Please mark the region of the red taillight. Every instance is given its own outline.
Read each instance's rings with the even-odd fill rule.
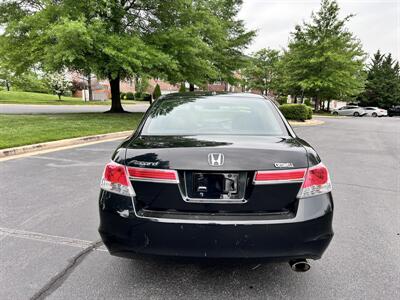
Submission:
[[[126,175],[125,166],[114,163],[110,163],[106,165],[104,172],[104,179],[111,182],[116,183],[117,183],[128,186],[128,180]]]
[[[102,189],[111,192],[119,194],[126,196],[133,196],[135,195],[132,187],[127,176],[126,167],[123,165],[118,164],[112,161],[106,165],[104,171],[102,179],[100,184]]]
[[[281,183],[294,182],[298,182],[303,180],[306,169],[295,169],[295,170],[263,171],[258,171],[255,173],[254,180],[254,184],[268,184]]]
[[[129,175],[133,180],[144,181],[149,181],[169,183],[178,183],[179,181],[177,173],[175,170],[153,169],[148,168],[144,168],[128,167],[128,171]]]
[[[301,188],[298,195],[298,198],[304,198],[318,195],[327,193],[331,191],[332,187],[330,179],[328,170],[323,163],[317,165],[309,168],[306,173],[305,179]]]

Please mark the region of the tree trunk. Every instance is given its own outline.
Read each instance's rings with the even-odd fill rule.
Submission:
[[[318,111],[319,109],[319,107],[320,105],[318,96],[315,96],[314,100],[315,98],[315,111]]]
[[[194,84],[192,83],[190,83],[189,91],[192,92],[195,90]]]
[[[294,97],[294,103],[297,104],[297,96],[298,98],[297,93]]]
[[[5,81],[6,86],[6,90],[9,91],[10,91],[10,84],[8,80]]]
[[[118,75],[117,77],[113,78],[109,75],[109,79],[111,90],[111,101],[112,101],[110,110],[107,112],[114,113],[121,113],[125,112],[121,104],[120,93],[120,76]]]
[[[329,113],[330,109],[330,104],[331,100],[327,100],[327,110]]]
[[[90,101],[94,100],[93,99],[92,85],[91,80],[91,73],[89,73],[87,77],[88,88],[89,100]],[[86,97],[85,100],[86,102]]]

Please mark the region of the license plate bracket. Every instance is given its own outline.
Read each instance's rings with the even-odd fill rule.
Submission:
[[[234,173],[222,173],[200,172],[189,172],[186,175],[186,188],[188,197],[185,201],[190,202],[201,202],[218,203],[247,202],[243,200],[244,193],[244,182],[243,178],[246,174]]]

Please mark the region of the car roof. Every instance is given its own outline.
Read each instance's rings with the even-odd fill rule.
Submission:
[[[246,93],[239,93],[217,92],[186,92],[184,93],[172,93],[164,95],[157,100],[157,101],[161,101],[171,99],[177,99],[181,100],[197,98],[218,98],[222,99],[225,98],[229,98],[246,99],[253,100],[255,99],[264,100],[268,98],[258,94]]]

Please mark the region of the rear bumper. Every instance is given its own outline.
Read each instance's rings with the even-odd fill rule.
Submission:
[[[99,231],[104,243],[112,255],[127,257],[134,257],[138,254],[145,254],[188,257],[226,258],[260,258],[285,261],[297,258],[319,259],[329,244],[333,236],[332,226],[333,208],[331,194],[300,200],[298,211],[295,218],[278,221],[274,220],[262,222],[237,223],[199,222],[180,222],[176,220],[169,222],[138,217],[133,209],[122,209],[124,200],[120,195],[118,199],[108,193],[102,192],[100,196],[100,224]]]

